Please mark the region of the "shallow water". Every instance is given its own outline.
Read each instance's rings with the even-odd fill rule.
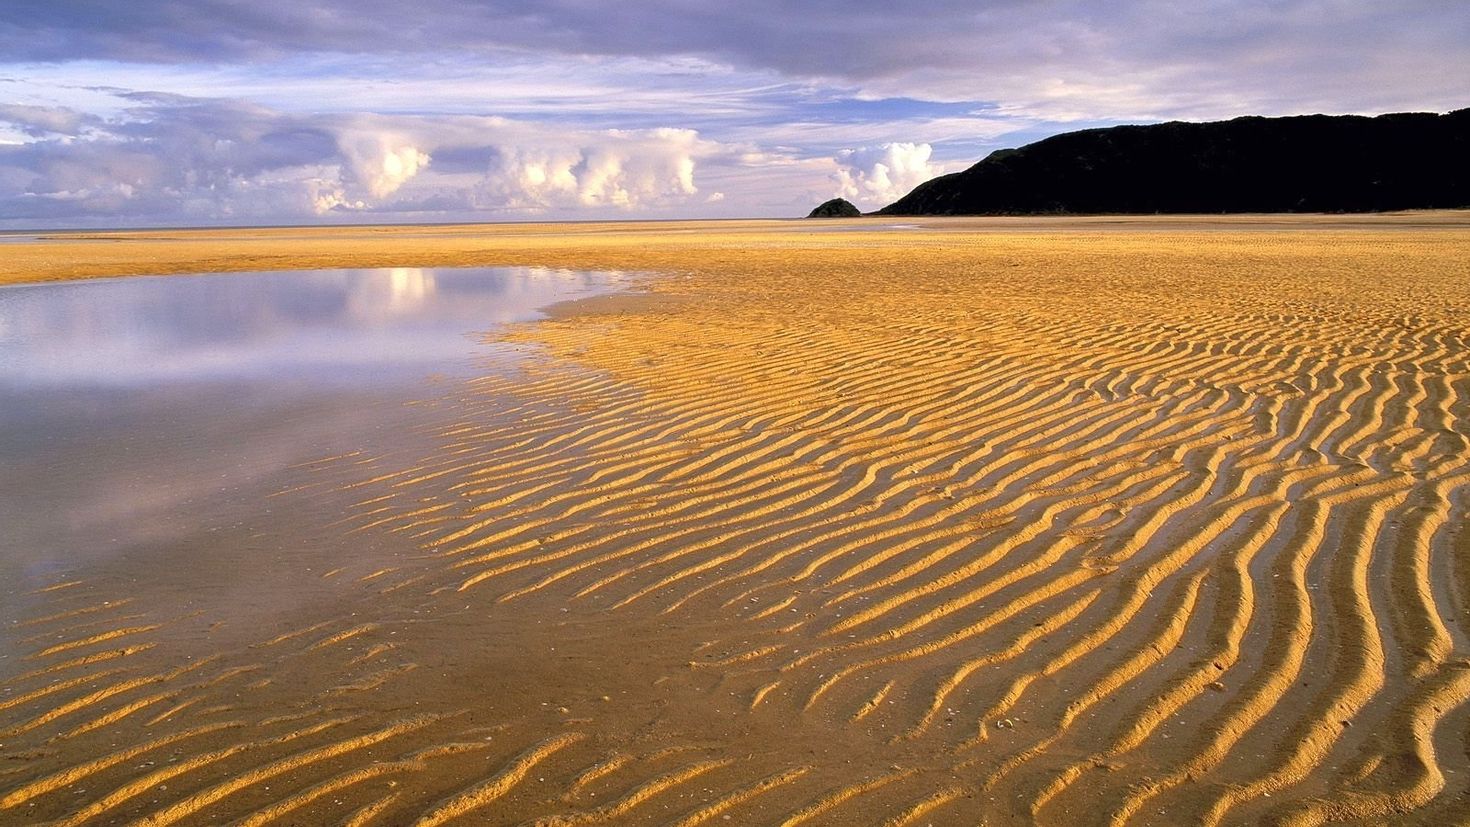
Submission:
[[[871,232],[892,232],[924,230],[928,229],[918,224],[849,224],[837,226],[829,226],[819,224],[810,226],[801,226],[803,230],[822,232],[844,232],[848,231]]]
[[[267,499],[288,481],[288,470],[322,457],[360,450],[375,455],[406,450],[435,424],[433,405],[418,404],[453,391],[455,378],[518,368],[530,353],[511,345],[484,341],[485,333],[503,324],[534,319],[548,304],[617,290],[629,280],[623,274],[519,268],[401,268],[144,277],[0,288],[0,513],[0,593],[11,610],[21,610],[28,594],[63,580],[182,578],[191,589],[227,587],[205,571],[227,556],[265,553],[259,522],[266,522],[277,543],[329,561],[335,555],[373,553],[359,544],[348,549],[311,514],[289,519]],[[283,605],[311,598],[310,592],[265,582],[259,590]]]
[[[618,274],[518,268],[391,269],[248,273],[113,279],[0,288],[0,387],[8,391],[103,386],[137,388],[185,383],[245,380],[276,384],[289,379],[343,386],[421,378],[427,371],[465,373],[477,358],[506,355],[508,348],[474,344],[479,335],[494,325],[532,319],[546,305],[615,288],[624,278]]]

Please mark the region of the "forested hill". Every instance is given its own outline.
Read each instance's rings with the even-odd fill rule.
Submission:
[[[1015,149],[998,150],[964,171],[932,179],[877,213],[881,215],[920,215],[1110,213],[1350,212],[1470,206],[1470,108],[1444,114],[1412,113],[1360,116],[1243,117],[1223,122],[1197,123],[1176,122],[1082,130],[1055,136]]]

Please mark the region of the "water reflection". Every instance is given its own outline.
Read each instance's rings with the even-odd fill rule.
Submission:
[[[466,336],[503,323],[531,319],[545,305],[614,288],[624,280],[621,274],[525,268],[396,268],[137,278],[0,288],[0,388],[90,384],[129,385],[286,375],[326,382],[445,370],[474,352]]]
[[[454,397],[454,384],[427,385],[423,378],[471,374],[513,363],[514,352],[481,343],[483,333],[502,323],[531,319],[547,304],[613,290],[627,280],[622,274],[520,268],[438,269],[401,268],[134,278],[0,288],[0,676],[7,661],[6,623],[38,598],[32,592],[64,577],[90,578],[113,570],[142,590],[192,570],[205,559],[248,561],[264,554],[316,555],[370,554],[361,537],[336,539],[326,530],[341,514],[304,513],[290,519],[272,495],[300,484],[291,470],[326,456],[414,454],[419,443],[459,410],[433,400]],[[274,610],[314,600],[287,572],[253,593],[269,595]],[[239,585],[244,573],[216,581],[202,576],[185,590],[200,596]],[[240,562],[251,578],[267,577],[266,571]],[[260,538],[267,529],[276,536],[275,546]]]

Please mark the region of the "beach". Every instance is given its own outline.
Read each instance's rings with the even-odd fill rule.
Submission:
[[[515,369],[441,382],[432,398],[382,404],[404,427],[253,480],[230,497],[228,555],[186,571],[147,556],[37,574],[4,610],[7,660],[0,661],[0,824],[1179,824],[1462,823],[1470,795],[1470,212],[1378,215],[1077,217],[586,223],[53,233],[2,248],[0,284],[143,275],[362,267],[518,266],[631,273],[631,290],[569,302],[492,335],[527,356]]]

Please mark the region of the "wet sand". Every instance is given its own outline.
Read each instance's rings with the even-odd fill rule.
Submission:
[[[249,567],[248,540],[279,551],[259,561],[250,590],[312,578],[313,600],[241,625],[239,599],[209,596],[226,569],[150,571],[148,555],[118,560],[92,578],[58,574],[4,610],[19,655],[0,665],[0,823],[927,824],[1464,823],[1470,794],[1470,213],[1391,216],[906,220],[921,230],[824,230],[861,222],[739,222],[137,233],[44,240],[6,248],[0,281],[217,270],[507,264],[650,271],[642,293],[580,301],[504,335],[546,352],[522,370],[471,378],[433,402],[433,429],[311,462],[237,494],[237,566]]]

